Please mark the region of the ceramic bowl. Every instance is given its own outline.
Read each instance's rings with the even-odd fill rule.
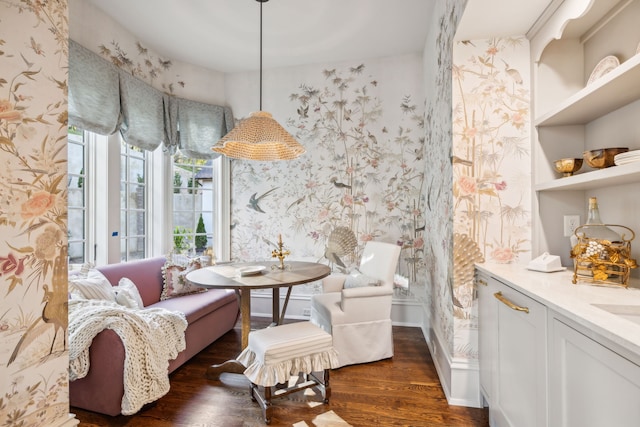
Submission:
[[[590,167],[599,169],[602,168],[606,168],[614,165],[614,159],[615,155],[626,152],[629,150],[627,147],[618,147],[616,148],[605,148],[586,151],[583,153],[584,159]]]
[[[565,177],[571,176],[580,169],[583,163],[583,158],[564,158],[555,161],[554,164],[555,170],[560,173]]]

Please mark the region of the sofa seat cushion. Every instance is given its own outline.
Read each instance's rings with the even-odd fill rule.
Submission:
[[[204,316],[221,307],[234,301],[236,297],[234,290],[218,289],[210,289],[206,292],[185,295],[160,301],[149,306],[146,308],[161,307],[173,311],[178,311],[184,313],[188,323],[191,324]]]

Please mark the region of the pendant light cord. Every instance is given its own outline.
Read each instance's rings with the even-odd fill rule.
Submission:
[[[262,111],[262,52],[263,48],[262,35],[262,11],[263,1],[258,0],[260,4],[260,41],[259,72],[259,111]]]

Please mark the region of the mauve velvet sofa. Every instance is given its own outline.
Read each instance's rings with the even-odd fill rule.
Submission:
[[[142,260],[97,267],[107,278],[112,285],[118,285],[121,278],[126,277],[133,281],[139,291],[145,307],[161,307],[174,311],[179,311],[185,314],[188,324],[185,334],[186,347],[174,360],[170,361],[168,369],[169,373],[174,371],[188,360],[234,327],[239,315],[239,303],[234,291],[210,289],[204,292],[180,296],[160,301],[163,284],[162,268],[165,263],[165,257],[156,257]],[[125,351],[122,341],[114,331],[107,329],[99,333],[94,339],[90,348],[90,368],[86,377],[70,382],[70,406],[114,416],[121,414],[121,404],[124,391],[123,371],[124,367]]]

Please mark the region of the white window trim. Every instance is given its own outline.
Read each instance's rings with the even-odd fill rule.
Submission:
[[[86,170],[95,172],[88,181],[86,205],[96,207],[87,210],[86,259],[98,265],[119,263],[121,259],[120,243],[120,136],[117,132],[107,137],[87,132],[86,137],[87,148]],[[146,243],[147,257],[166,256],[173,248],[173,223],[172,173],[172,158],[159,148],[148,154],[146,162],[147,208],[147,236]],[[214,184],[213,231],[215,256],[218,261],[230,261],[230,197],[231,191],[230,178],[231,166],[228,158],[221,156],[213,161]],[[97,175],[108,179],[94,179]],[[113,167],[117,168],[117,173],[110,171]]]

